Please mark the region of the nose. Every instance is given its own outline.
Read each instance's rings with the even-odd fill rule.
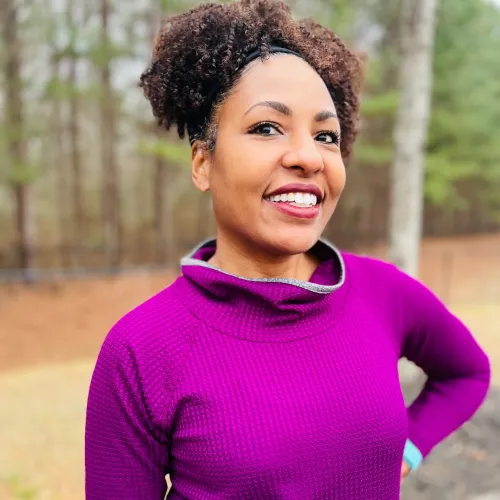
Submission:
[[[286,168],[290,168],[298,170],[303,174],[301,175],[309,176],[321,171],[324,169],[324,161],[317,144],[313,137],[307,136],[290,142],[290,149],[282,156],[282,165]]]

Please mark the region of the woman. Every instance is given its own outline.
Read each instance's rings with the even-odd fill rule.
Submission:
[[[485,397],[490,378],[488,360],[467,329],[429,290],[391,265],[339,251],[319,238],[335,209],[345,183],[344,160],[348,158],[355,138],[361,70],[359,60],[333,33],[311,21],[295,22],[283,2],[245,0],[228,5],[204,5],[169,20],[158,36],[150,68],[142,76],[142,85],[157,119],[167,128],[176,124],[181,138],[187,130],[192,146],[192,176],[197,189],[211,191],[217,226],[216,239],[201,245],[182,261],[182,275],[171,286],[124,316],[109,333],[100,352],[90,388],[86,433],[86,491],[88,500],[161,500],[166,492],[165,474],[169,473],[172,483],[169,499],[289,499],[398,500],[401,476],[417,466],[435,445],[470,418]],[[430,379],[416,402],[406,410],[399,385],[397,363],[403,355],[422,367]]]

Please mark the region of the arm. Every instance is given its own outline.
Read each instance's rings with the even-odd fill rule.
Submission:
[[[416,280],[396,270],[396,291],[399,301],[402,355],[420,367],[428,376],[427,382],[420,395],[408,410],[409,440],[405,454],[411,457],[418,462],[418,453],[422,459],[440,442],[471,418],[485,398],[490,380],[490,370],[488,358],[463,323],[447,309],[445,305],[429,290]]]
[[[168,451],[165,437],[153,425],[145,400],[137,364],[132,351],[121,338],[119,327],[115,327],[106,338],[98,358],[91,382],[88,400],[85,437],[86,500],[163,500],[167,490],[166,480]]]

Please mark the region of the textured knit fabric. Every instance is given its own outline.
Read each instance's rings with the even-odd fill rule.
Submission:
[[[388,264],[373,259],[341,253],[321,241],[313,249],[322,261],[310,281],[246,279],[227,274],[205,263],[214,252],[213,241],[182,262],[182,275],[172,285],[126,315],[113,327],[102,346],[90,386],[86,427],[86,500],[161,500],[166,493],[165,473],[170,473],[172,484],[168,499],[278,499],[399,500],[400,472],[407,438],[425,457],[433,447],[473,415],[485,396],[490,376],[488,359],[465,327],[426,287]],[[421,395],[409,409],[405,408],[398,376],[397,362],[403,355],[424,369],[429,379]]]

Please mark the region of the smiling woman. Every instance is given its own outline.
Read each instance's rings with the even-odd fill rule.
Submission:
[[[334,103],[326,85],[315,70],[301,58],[291,54],[277,52],[264,61],[258,58],[247,65],[241,78],[216,111],[213,119],[217,129],[215,147],[208,153],[201,141],[193,143],[193,176],[198,189],[211,190],[216,218],[218,247],[213,259],[222,267],[240,275],[248,268],[248,260],[263,263],[271,256],[273,267],[277,261],[275,256],[286,257],[288,270],[282,269],[281,274],[291,278],[298,271],[305,280],[312,269],[308,267],[300,268],[301,254],[309,250],[319,238],[333,212],[344,187],[345,171],[340,145],[340,127]],[[238,254],[241,267],[237,269],[234,253]],[[255,278],[262,273],[262,269],[255,269],[252,274]],[[281,198],[271,203],[269,197],[278,194]],[[309,96],[304,100],[302,89],[307,89]],[[312,195],[316,197],[316,204],[311,205]]]
[[[160,500],[165,496],[167,472],[172,483],[168,499],[281,499],[398,500],[401,477],[418,465],[431,449],[472,415],[485,396],[490,377],[487,358],[464,325],[426,288],[387,263],[341,252],[320,237],[335,210],[346,181],[345,161],[350,156],[356,132],[361,74],[360,60],[331,32],[311,20],[296,22],[282,1],[244,0],[227,5],[205,4],[167,21],[158,36],[150,65],[140,81],[158,122],[168,128],[175,124],[181,138],[187,130],[192,149],[192,178],[197,189],[211,192],[217,227],[216,238],[202,244],[182,260],[182,275],[173,284],[123,317],[109,333],[100,352],[90,386],[86,428],[86,492],[88,500]],[[399,384],[397,362],[403,355],[422,367],[430,379],[419,398],[406,410]]]
[[[166,22],[158,37],[151,66],[142,76],[141,83],[159,122],[168,128],[175,123],[182,137],[187,129],[193,149],[193,178],[198,189],[211,191],[217,226],[217,250],[211,262],[236,274],[267,275],[270,269],[282,276],[306,278],[311,269],[308,255],[303,255],[318,239],[332,215],[345,183],[344,159],[349,158],[356,133],[361,67],[359,59],[333,33],[311,20],[295,22],[283,2],[243,1],[227,5],[205,5]],[[288,196],[269,204],[269,196],[278,193]],[[312,207],[310,196],[304,204],[303,194],[316,194],[316,203]],[[260,262],[264,268],[248,269],[249,256],[251,262]]]

